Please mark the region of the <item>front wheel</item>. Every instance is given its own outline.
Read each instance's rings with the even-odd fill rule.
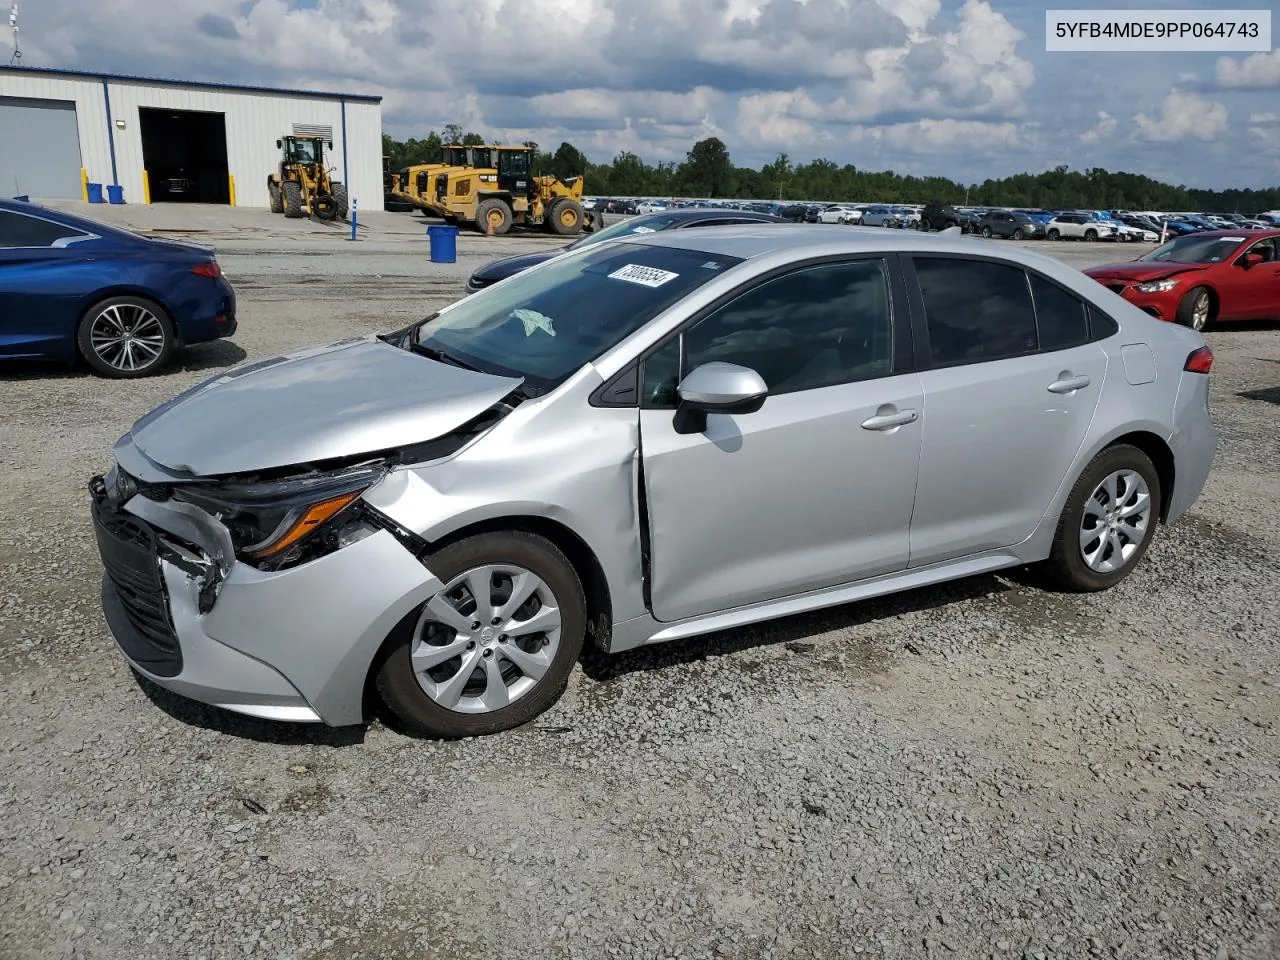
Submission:
[[[1098,238],[1098,234],[1096,230],[1092,228],[1085,230],[1084,239],[1089,242],[1096,242]]]
[[[427,565],[446,586],[422,608],[412,634],[391,652],[376,675],[377,688],[389,708],[412,734],[448,739],[497,733],[527,723],[552,706],[564,691],[586,634],[587,612],[582,584],[565,555],[546,538],[522,531],[484,533],[449,545],[426,559]]]
[[[583,230],[584,212],[582,206],[576,201],[570,198],[561,198],[553,203],[549,210],[548,223],[550,230],[558,235],[567,236],[576,235]]]
[[[1208,289],[1204,287],[1196,287],[1187,293],[1180,302],[1177,311],[1177,322],[1199,332],[1204,330],[1209,321],[1212,308],[1212,299]]]
[[[1015,228],[1011,236],[1011,240],[1020,241],[1024,239],[1023,231],[1019,228]]]
[[[1100,591],[1116,585],[1130,573],[1148,549],[1160,514],[1162,493],[1159,476],[1150,458],[1137,447],[1124,444],[1105,449],[1090,463],[1073,488],[1060,519],[1051,554],[1045,565],[1050,576],[1066,589],[1082,592]]]
[[[990,239],[992,236],[992,229],[988,226],[984,226],[981,230],[981,236],[986,239]]]
[[[337,182],[332,183],[332,196],[338,218],[345,220],[349,217],[349,197],[347,188],[344,183]]]
[[[1059,230],[1055,228],[1048,230],[1047,238],[1052,241],[1057,241],[1061,239],[1061,234]]]

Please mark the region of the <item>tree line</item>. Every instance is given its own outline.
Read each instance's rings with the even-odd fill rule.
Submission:
[[[735,166],[724,143],[714,136],[694,143],[683,162],[648,163],[632,152],[620,152],[610,163],[595,164],[568,141],[548,153],[531,141],[525,144],[534,150],[534,171],[559,177],[583,176],[589,195],[909,203],[945,202],[958,204],[1063,209],[1197,210],[1249,214],[1280,208],[1280,187],[1217,191],[1164,183],[1141,174],[1095,168],[1074,171],[1063,165],[1041,173],[1024,173],[967,185],[941,176],[917,177],[886,171],[871,171],[825,159],[796,164],[785,153],[758,169]],[[450,125],[421,139],[396,140],[384,134],[383,145],[392,172],[415,163],[440,162],[445,143],[485,144],[484,136]]]

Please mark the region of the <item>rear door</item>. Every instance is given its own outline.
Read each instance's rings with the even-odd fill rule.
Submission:
[[[922,566],[1019,543],[1034,533],[1084,441],[1099,400],[1108,358],[1090,337],[1085,305],[1073,294],[1049,280],[1006,262],[967,257],[916,255],[907,270],[917,341],[925,346],[917,361],[925,397],[919,482],[911,529],[911,567]]]
[[[902,570],[908,563],[910,524],[920,446],[918,420],[920,381],[910,369],[909,325],[898,331],[894,318],[903,311],[900,282],[887,259],[872,257],[812,263],[755,282],[694,321],[642,361],[640,434],[650,545],[651,605],[656,618],[668,622]],[[748,415],[709,415],[705,432],[681,435],[674,428],[677,383],[693,368],[713,360],[740,364],[758,371],[770,389],[762,409]]]

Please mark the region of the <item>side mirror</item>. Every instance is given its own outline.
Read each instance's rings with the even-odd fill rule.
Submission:
[[[277,149],[281,149],[283,146],[283,140],[281,139],[277,139],[276,143]]]
[[[1262,253],[1251,252],[1245,254],[1240,263],[1244,269],[1250,269],[1264,262],[1264,257]]]
[[[744,414],[756,412],[761,408],[768,394],[768,386],[756,371],[740,365],[720,362],[712,362],[701,365],[689,373],[678,387],[679,403],[675,414],[674,425],[676,432],[682,434],[702,433],[707,429],[707,415],[711,413],[728,414]]]
[[[332,150],[334,148],[334,144],[332,140],[328,140],[330,141],[327,141],[327,145],[328,149]]]

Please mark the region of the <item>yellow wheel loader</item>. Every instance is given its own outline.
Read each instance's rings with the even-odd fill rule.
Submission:
[[[320,137],[297,135],[291,135],[277,140],[277,147],[283,151],[277,172],[268,176],[268,189],[272,213],[282,213],[289,218],[313,217],[320,220],[347,219],[349,205],[347,189],[343,183],[332,179],[330,169],[326,166],[324,153],[326,142]],[[332,141],[328,141],[327,148],[332,149]]]
[[[476,168],[437,172],[433,205],[446,220],[473,227],[483,233],[503,235],[514,225],[538,227],[559,235],[572,236],[582,232],[585,218],[582,205],[583,181],[579,176],[563,182],[553,176],[534,176],[531,171],[532,149],[524,146],[496,146],[490,149],[497,158],[494,167]]]

